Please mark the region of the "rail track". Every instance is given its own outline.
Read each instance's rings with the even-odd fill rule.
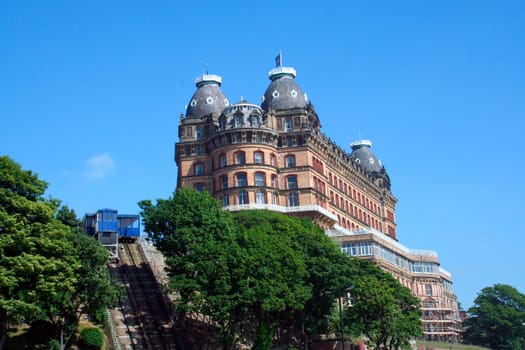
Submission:
[[[126,287],[126,295],[121,301],[120,309],[121,315],[120,319],[113,323],[124,323],[125,332],[119,332],[118,340],[120,344],[120,348],[124,350],[184,350],[189,349],[183,337],[174,325],[170,308],[163,295],[148,263],[142,248],[139,244],[127,244],[120,244],[120,263],[112,269],[114,276]]]

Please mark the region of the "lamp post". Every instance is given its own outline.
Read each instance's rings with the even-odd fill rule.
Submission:
[[[341,335],[342,350],[345,350],[344,333],[344,322],[342,312],[343,307],[342,303],[342,299],[341,290],[339,289],[338,297],[339,315],[340,319]],[[345,288],[343,289],[348,293],[352,290],[353,286],[349,286]]]

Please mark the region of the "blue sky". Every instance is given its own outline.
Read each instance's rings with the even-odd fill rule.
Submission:
[[[195,89],[194,78],[206,71],[223,76],[222,90],[232,103],[242,98],[258,104],[269,82],[267,75],[278,52],[282,49],[284,64],[297,68],[297,81],[316,107],[324,132],[348,152],[350,142],[359,138],[371,139],[374,152],[388,170],[397,199],[398,238],[406,247],[438,251],[442,266],[453,274],[455,291],[464,309],[471,306],[477,293],[484,287],[499,283],[511,284],[525,294],[524,252],[525,234],[525,135],[525,3],[521,1],[332,1],[315,2],[297,1],[153,1],[149,2],[129,1],[4,1],[0,3],[0,154],[6,154],[50,183],[47,194],[61,199],[81,215],[107,206],[123,213],[138,213],[138,200],[169,197],[176,184],[176,166],[173,160],[179,118]]]

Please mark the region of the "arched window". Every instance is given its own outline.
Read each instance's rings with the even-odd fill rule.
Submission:
[[[274,205],[278,205],[278,196],[276,192],[272,192],[272,204]]]
[[[246,173],[237,173],[236,176],[236,183],[237,187],[243,187],[247,186],[247,177]]]
[[[200,163],[196,163],[198,164],[195,164],[195,174],[196,176],[200,176],[204,175],[204,164]]]
[[[220,168],[222,168],[226,166],[227,166],[227,156],[225,154],[221,154],[219,158]]]
[[[263,164],[264,162],[264,153],[259,151],[255,151],[257,152],[254,152],[254,163],[259,164]]]
[[[288,195],[288,206],[292,207],[299,206],[299,202],[298,193],[296,192],[290,192]]]
[[[248,192],[243,190],[238,192],[238,204],[240,205],[244,204],[248,204]]]
[[[256,203],[259,204],[265,204],[266,202],[265,193],[263,191],[259,190],[255,192],[256,196]]]
[[[255,173],[255,185],[258,186],[265,186],[265,174],[260,172],[256,172],[258,173]]]
[[[275,154],[271,154],[270,157],[270,165],[275,166],[277,166],[277,159]]]
[[[272,174],[271,177],[271,187],[273,188],[277,188],[277,176],[274,174]]]
[[[251,126],[254,127],[259,127],[260,125],[260,119],[258,115],[253,115],[249,118],[251,119]]]
[[[245,153],[244,151],[240,151],[235,154],[235,160],[237,165],[241,165],[245,164]]]
[[[226,118],[223,116],[222,115],[219,119],[219,128],[220,130],[224,130],[226,127]]]
[[[239,114],[235,115],[235,127],[239,127],[238,128],[243,126],[243,116],[242,114]]]
[[[285,159],[287,168],[291,168],[295,167],[295,156],[293,155],[287,155]]]
[[[221,177],[221,188],[224,190],[228,189],[228,177],[229,176],[225,175]]]
[[[224,194],[222,200],[222,205],[225,206],[229,206],[229,196],[228,194]]]

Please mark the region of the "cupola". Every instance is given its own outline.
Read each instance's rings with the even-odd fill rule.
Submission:
[[[375,172],[379,172],[383,169],[381,163],[373,153],[371,150],[372,142],[368,140],[356,140],[350,144],[352,149],[351,158],[358,164],[366,171],[370,173]]]
[[[200,118],[215,112],[219,116],[224,109],[229,106],[229,102],[223,93],[220,87],[222,83],[222,77],[211,74],[204,74],[195,80],[197,90],[193,95],[187,107],[186,114],[186,118]]]
[[[296,71],[293,67],[285,67],[281,65],[281,55],[278,55],[278,66],[269,72],[269,78],[271,82],[265,92],[261,106],[265,111],[269,111],[270,109],[278,111],[307,107],[307,96],[297,84],[295,81]]]

